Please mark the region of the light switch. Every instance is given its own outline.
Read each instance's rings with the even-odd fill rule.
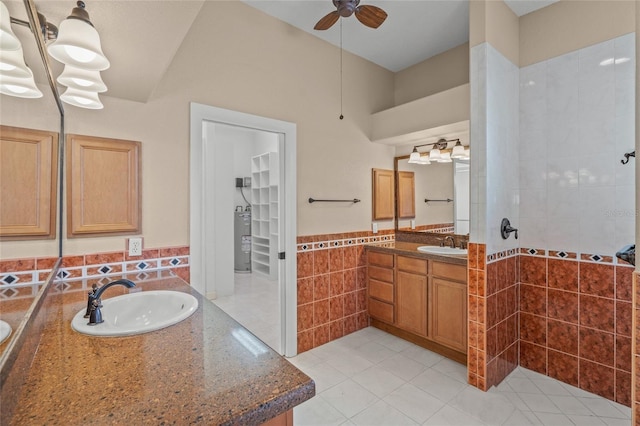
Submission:
[[[373,233],[377,233],[378,231],[378,224],[376,222],[372,222],[372,231]]]

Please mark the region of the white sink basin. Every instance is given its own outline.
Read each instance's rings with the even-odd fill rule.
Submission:
[[[0,320],[0,343],[4,342],[11,334],[12,333],[12,329],[10,325],[7,322]]]
[[[431,254],[444,255],[467,255],[469,250],[465,249],[455,248],[450,247],[430,246],[419,246],[417,249],[418,251]]]
[[[104,322],[96,325],[88,325],[88,318],[84,318],[85,308],[75,315],[71,323],[73,329],[83,334],[95,336],[127,336],[140,334],[157,330],[173,325],[187,318],[195,312],[198,306],[198,300],[190,294],[175,291],[161,290],[159,291],[146,291],[118,296],[102,300],[102,306],[101,311]]]

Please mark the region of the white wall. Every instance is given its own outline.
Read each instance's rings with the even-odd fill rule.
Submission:
[[[629,34],[525,67],[520,71],[520,119],[521,139],[520,176],[521,182],[520,205],[522,246],[605,255],[612,255],[623,246],[634,242],[635,228],[635,175],[633,160],[625,166],[620,163],[624,153],[634,151],[635,105],[635,36]],[[601,65],[610,58],[630,60],[617,64]]]
[[[518,227],[519,220],[518,197],[518,160],[519,156],[518,105],[518,67],[489,44],[485,42],[471,48],[471,144],[471,181],[470,198],[471,208],[470,241],[487,244],[487,254],[518,247],[518,242],[513,235],[504,241],[500,234],[500,225],[502,218],[509,218],[513,227]]]

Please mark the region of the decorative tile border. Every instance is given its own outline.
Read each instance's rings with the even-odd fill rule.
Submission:
[[[56,276],[56,281],[67,281],[105,278],[116,275],[133,274],[138,280],[146,278],[144,274],[154,276],[157,271],[171,270],[189,283],[190,269],[189,246],[174,247],[151,249],[144,249],[142,256],[130,257],[126,252],[113,252],[89,254],[63,257],[61,265]],[[33,286],[44,282],[54,263],[49,257],[41,259],[15,259],[0,262],[0,299],[33,296],[25,294],[25,288],[38,288]]]
[[[298,237],[297,253],[335,248],[349,246],[359,246],[371,243],[382,242],[390,242],[395,241],[395,233],[384,234],[380,233],[369,236],[364,236],[341,238],[319,241],[314,241],[315,236]],[[307,242],[300,242],[306,239],[312,240]]]
[[[586,253],[579,253],[560,250],[551,250],[535,248],[521,248],[517,249],[511,249],[487,255],[487,264],[501,259],[519,255],[531,256],[535,257],[571,260],[594,263],[605,264],[610,264],[626,266],[631,266],[626,262],[622,261],[615,257],[606,255]]]

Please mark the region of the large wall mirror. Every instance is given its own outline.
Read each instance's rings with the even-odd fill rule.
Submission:
[[[54,182],[56,187],[54,204],[55,226],[54,238],[46,237],[31,237],[27,239],[5,239],[1,241],[0,260],[3,266],[0,275],[4,281],[0,285],[0,301],[3,305],[1,319],[11,326],[12,334],[0,346],[0,366],[3,370],[8,363],[8,353],[20,336],[34,304],[40,301],[46,287],[41,281],[46,278],[46,274],[37,272],[43,270],[53,270],[62,255],[61,237],[62,233],[61,188],[62,152],[61,145],[64,139],[64,112],[61,105],[48,81],[46,67],[40,56],[35,36],[27,26],[14,23],[11,28],[21,43],[24,54],[25,61],[34,74],[35,81],[43,96],[37,99],[21,98],[0,94],[0,125],[26,129],[33,129],[56,133],[58,137],[58,147],[57,164],[53,165],[58,170]],[[3,1],[12,19],[28,22],[27,3],[22,1]],[[22,268],[33,270],[32,274],[40,284],[28,284],[29,273],[5,274]],[[14,167],[20,167],[20,158],[6,158],[2,160],[12,162]],[[2,284],[13,283],[19,287],[2,289]],[[12,155],[13,149],[4,149],[1,155]],[[3,199],[2,204],[12,201]]]
[[[402,232],[468,235],[469,231],[469,175],[470,159],[454,159],[450,162],[423,164],[410,163],[408,154],[395,157],[394,165],[396,176],[396,232]],[[468,138],[466,134],[462,142],[468,149]],[[429,150],[421,150],[424,156]],[[413,203],[413,210],[409,207]]]

